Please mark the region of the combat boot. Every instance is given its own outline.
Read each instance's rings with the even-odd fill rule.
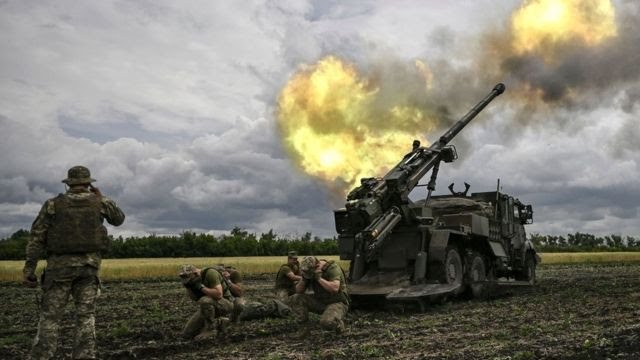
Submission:
[[[245,310],[247,306],[244,302],[234,301],[234,306],[231,314],[231,318],[230,320],[235,323],[239,323],[241,321],[242,315]]]
[[[218,336],[221,337],[225,337],[228,335],[229,327],[231,321],[229,318],[225,317],[219,317],[221,318],[217,318],[217,326]]]
[[[194,338],[195,341],[200,341],[208,339],[215,338],[217,335],[217,328],[216,324],[217,324],[216,320],[214,318],[213,320],[205,319],[205,324],[201,332],[197,335]]]
[[[292,311],[290,307],[283,302],[279,300],[273,300],[276,306],[276,315],[283,318],[289,317],[292,313]]]
[[[195,342],[196,341],[201,341],[214,338],[217,336],[217,330],[215,329],[210,329],[206,326],[199,334],[194,337]]]
[[[345,326],[344,321],[340,319],[339,321],[338,319],[336,326],[336,330],[337,334],[342,334],[344,333],[346,329]]]

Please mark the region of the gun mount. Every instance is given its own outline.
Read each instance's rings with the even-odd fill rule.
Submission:
[[[504,92],[505,86],[500,83],[495,86],[489,94],[470,110],[429,147],[421,147],[419,141],[415,140],[409,153],[382,178],[363,178],[360,185],[351,191],[347,196],[345,207],[334,211],[341,260],[351,260],[349,272],[350,292],[354,297],[371,295],[384,296],[389,300],[422,300],[436,295],[460,292],[464,288],[463,277],[468,277],[470,271],[476,271],[481,266],[472,263],[481,263],[482,280],[490,274],[513,276],[527,266],[531,266],[530,272],[534,271],[538,260],[530,243],[525,243],[526,238],[518,240],[532,252],[533,264],[525,264],[526,253],[509,257],[507,253],[509,246],[504,244],[507,234],[499,231],[491,236],[489,227],[499,225],[501,212],[510,211],[513,218],[514,199],[498,191],[481,197],[492,196],[491,216],[482,216],[474,212],[459,214],[461,218],[434,216],[432,193],[435,189],[440,163],[457,160],[457,151],[449,142],[496,97]],[[427,187],[427,197],[422,201],[414,203],[409,199],[409,194],[430,170],[431,174]],[[448,196],[466,200],[468,185],[465,191]],[[505,200],[510,209],[502,209],[499,203],[505,196],[511,200]],[[521,212],[532,218],[531,206],[525,206]],[[468,259],[471,254],[476,254],[480,260]],[[463,231],[477,229],[480,235]],[[482,236],[483,240],[476,240],[476,235]],[[475,241],[472,247],[467,245],[470,241]],[[514,235],[512,226],[510,237]],[[517,258],[518,263],[512,263]]]

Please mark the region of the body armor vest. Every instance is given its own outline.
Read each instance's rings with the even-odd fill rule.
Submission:
[[[92,195],[84,198],[76,199],[61,194],[54,199],[55,215],[52,224],[47,233],[47,251],[51,253],[60,254],[65,254],[99,252],[108,250],[109,244],[109,240],[106,229],[102,223],[101,209],[102,207],[101,200],[98,196]]]

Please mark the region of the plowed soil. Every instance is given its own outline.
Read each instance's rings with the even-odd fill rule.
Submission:
[[[183,341],[178,337],[183,325],[196,308],[177,280],[105,283],[99,300],[96,321],[99,354],[101,359],[306,359],[313,358],[343,359],[364,358],[422,359],[640,359],[640,263],[608,265],[542,266],[538,268],[538,284],[531,288],[509,288],[494,294],[487,300],[458,300],[432,305],[423,313],[401,308],[354,310],[348,314],[347,332],[340,334],[320,330],[316,316],[307,324],[299,324],[287,319],[256,320],[234,325],[226,338],[194,342]],[[0,283],[0,359],[25,359],[36,330],[38,311],[36,301],[39,290],[22,288],[18,284]],[[248,299],[265,301],[271,298],[273,277],[266,275],[246,281]],[[69,360],[73,341],[73,317],[70,305],[63,321],[58,358]]]

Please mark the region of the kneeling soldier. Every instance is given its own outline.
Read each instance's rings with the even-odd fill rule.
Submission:
[[[226,266],[223,264],[219,264],[214,267],[222,276],[224,282],[223,286],[228,288],[231,296],[230,298],[233,302],[233,310],[231,316],[232,320],[237,320],[237,317],[244,308],[246,302],[243,296],[244,294],[244,288],[242,282],[242,274],[232,266]]]
[[[273,300],[263,304],[256,301],[246,301],[244,297],[244,288],[242,282],[242,276],[240,272],[231,266],[226,266],[223,264],[219,264],[214,268],[221,274],[226,285],[228,287],[233,299],[233,310],[231,318],[235,322],[266,318],[285,317],[290,315],[290,308],[285,304],[277,300]]]
[[[339,265],[333,261],[319,260],[312,256],[308,256],[303,259],[301,266],[302,279],[296,285],[296,294],[292,296],[291,301],[293,310],[299,321],[304,322],[308,321],[308,312],[311,311],[315,313],[321,314],[320,324],[323,328],[340,332],[344,332],[344,320],[348,311],[349,301],[344,274]],[[313,294],[306,294],[305,290],[310,287],[313,291]]]
[[[299,263],[297,259],[297,253],[291,250],[288,254],[287,263],[282,265],[281,266],[276,276],[276,298],[282,301],[287,301],[289,297],[295,293],[295,285],[301,279],[300,272]]]
[[[230,321],[228,317],[232,313],[234,305],[232,296],[230,290],[221,273],[213,268],[200,269],[192,265],[183,265],[180,270],[179,275],[183,284],[185,287],[190,298],[197,302],[199,308],[190,319],[185,326],[183,330],[183,337],[187,339],[192,339],[199,340],[214,337],[219,333],[224,334]]]

